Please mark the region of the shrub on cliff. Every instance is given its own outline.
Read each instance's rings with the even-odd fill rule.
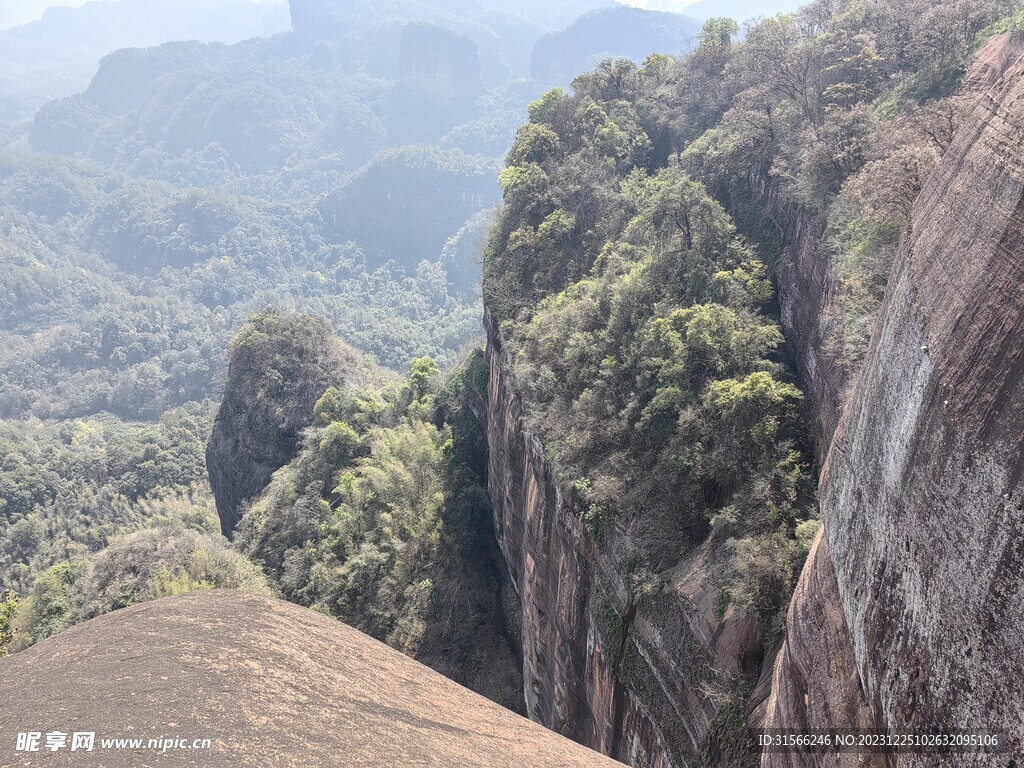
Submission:
[[[17,598],[11,590],[4,590],[0,595],[0,658],[6,655],[14,637],[14,629],[13,625],[19,603]]]
[[[516,387],[523,392],[528,420],[566,487],[575,488],[586,526],[605,539],[618,528],[645,531],[641,550],[655,571],[669,565],[709,535],[732,543],[737,581],[728,589],[771,626],[796,578],[814,508],[814,490],[797,392],[785,368],[769,272],[781,246],[781,226],[797,208],[821,232],[836,258],[845,326],[831,340],[827,353],[853,362],[864,352],[902,226],[921,186],[947,145],[963,106],[951,95],[973,51],[1009,6],[998,0],[940,3],[912,0],[886,4],[853,1],[811,3],[800,12],[757,21],[738,42],[736,26],[720,19],[709,22],[687,58],[652,57],[641,66],[612,60],[574,81],[571,95],[554,89],[530,106],[530,123],[520,129],[501,176],[505,206],[486,251],[484,294],[512,363]]]
[[[787,600],[805,548],[796,528],[814,516],[814,485],[804,447],[799,391],[791,382],[777,352],[783,336],[767,310],[774,294],[756,245],[740,234],[726,209],[675,158],[657,158],[661,137],[650,100],[664,75],[665,62],[654,59],[640,70],[627,63],[609,64],[575,81],[573,97],[554,91],[531,107],[531,126],[520,131],[504,175],[506,206],[485,260],[485,294],[497,319],[531,430],[538,435],[563,487],[574,488],[586,525],[599,541],[611,547],[617,531],[638,531],[627,537],[643,570],[660,573],[709,537],[737,543],[732,593],[770,625]],[[760,553],[779,539],[789,565],[777,572],[750,566],[737,545],[744,540]],[[708,61],[722,55],[729,26],[703,39]]]
[[[269,487],[247,508],[235,538],[239,549],[261,565],[286,598],[337,617],[511,708],[520,708],[518,669],[502,631],[496,581],[490,562],[493,535],[485,483],[486,440],[472,409],[484,407],[486,379],[481,380],[482,354],[478,351],[444,381],[433,359],[414,359],[408,377],[389,381],[381,388],[345,392],[330,386],[316,404],[317,420],[305,437],[297,457],[275,473]]]
[[[207,450],[207,462],[224,534],[230,536],[241,512],[241,503],[263,491],[274,471],[288,462],[299,450],[300,433],[312,423],[316,405],[332,382],[350,386],[363,380],[367,369],[356,353],[336,339],[326,321],[306,315],[269,310],[254,314],[232,342],[228,375],[224,394]]]

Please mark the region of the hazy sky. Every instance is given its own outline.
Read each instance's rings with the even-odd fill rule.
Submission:
[[[5,29],[41,18],[46,8],[52,6],[65,6],[78,7],[90,0],[0,0],[0,29]],[[655,0],[653,4],[650,0],[617,0],[625,4],[643,8],[650,8],[655,7],[661,10],[679,10],[691,4],[696,0]],[[112,2],[117,0],[92,0]]]
[[[40,18],[46,8],[52,5],[71,6],[77,7],[83,4],[87,0],[0,0],[0,29],[4,29]]]
[[[698,0],[616,0],[623,4],[641,8],[664,10],[679,11],[692,4]]]
[[[53,6],[61,6],[78,7],[89,1],[116,2],[116,0],[0,0],[0,29],[5,29],[41,18],[46,8]],[[253,0],[254,3],[262,0]]]

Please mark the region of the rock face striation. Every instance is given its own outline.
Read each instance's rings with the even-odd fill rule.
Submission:
[[[416,766],[506,768],[527,766],[609,768],[617,764],[529,721],[460,686],[381,643],[333,619],[286,602],[219,589],[148,602],[96,618],[0,662],[0,764],[7,766],[202,766],[206,768],[355,766],[366,767]],[[15,752],[15,733],[28,730],[96,732],[94,751]],[[209,749],[101,748],[104,738],[183,739],[190,747],[195,739],[211,739]]]
[[[643,533],[619,530],[605,539],[616,542],[599,550],[583,519],[583,506],[555,481],[539,441],[526,428],[522,400],[515,390],[499,329],[488,317],[488,386],[489,488],[494,511],[496,535],[508,569],[512,590],[505,603],[521,639],[526,709],[532,720],[636,767],[665,768],[700,764],[720,704],[741,677],[756,675],[761,663],[762,639],[756,621],[730,609],[722,616],[715,611],[715,600],[723,586],[714,548],[702,547],[677,564],[661,588],[639,597],[630,587],[629,538]]]
[[[890,281],[881,318],[861,374],[829,450],[822,477],[821,494],[825,536],[807,564],[790,611],[786,646],[776,666],[766,725],[783,728],[870,726],[917,732],[946,732],[973,728],[1003,734],[1009,757],[985,764],[1004,765],[1024,750],[1024,672],[1024,607],[1024,300],[1024,45],[1004,37],[974,74],[994,82],[958,131],[948,151],[920,195]],[[842,764],[813,757],[772,754],[763,759],[766,766]],[[946,754],[943,765],[979,765],[978,755]],[[935,756],[901,755],[900,765],[933,765]]]

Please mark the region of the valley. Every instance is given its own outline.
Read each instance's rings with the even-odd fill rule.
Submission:
[[[529,764],[601,764],[568,740],[634,767],[934,765],[935,754],[760,749],[757,734],[825,730],[999,733],[1001,749],[942,753],[942,765],[1012,766],[1024,749],[1020,717],[1021,457],[1024,148],[1022,8],[1004,0],[827,0],[751,20],[631,8],[593,3],[290,0],[290,29],[238,42],[173,41],[106,54],[86,87],[10,117],[0,135],[0,676],[15,682],[0,705],[27,694],[29,670],[78,638],[109,660],[127,652],[123,637],[172,624],[192,650],[145,663],[200,677],[208,660],[251,654],[261,676],[276,662],[254,650],[248,628],[269,620],[276,648],[287,650],[279,689],[303,688],[302,674],[342,679],[329,648],[352,645],[369,666],[356,676],[364,734],[383,726],[365,678],[375,663],[416,678],[440,702],[437,722],[391,746],[370,739],[363,763],[387,765],[387,750],[444,765],[434,731],[484,705],[514,742],[521,714],[542,727],[514,749]],[[452,746],[465,764],[498,765],[504,757],[459,739]],[[305,764],[284,729],[272,735],[281,764]],[[236,744],[210,764],[260,764]],[[174,708],[206,693],[168,688]],[[342,722],[329,712],[315,722],[328,733]],[[232,639],[209,630],[230,618]],[[309,639],[284,626],[308,621]]]

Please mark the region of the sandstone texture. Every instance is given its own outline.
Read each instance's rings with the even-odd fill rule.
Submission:
[[[1023,751],[1024,608],[1024,515],[1022,479],[1024,440],[1024,174],[1024,45],[1005,36],[986,47],[968,78],[968,90],[987,88],[919,197],[890,282],[880,322],[859,379],[828,451],[820,488],[826,541],[819,541],[805,569],[790,612],[786,646],[778,657],[765,725],[782,728],[873,726],[911,732],[985,731],[1003,733],[1006,755],[900,755],[899,765],[1007,765]],[[770,753],[763,765],[836,765],[845,762]]]
[[[527,766],[609,768],[618,764],[506,710],[340,622],[288,603],[244,593],[220,591],[201,592],[145,603],[96,618],[0,662],[0,766],[201,766],[205,768],[346,766],[373,767],[414,766],[516,768]],[[15,734],[28,731],[96,731],[95,751],[15,752]],[[106,737],[212,739],[212,748],[191,750],[100,749],[99,740]]]

